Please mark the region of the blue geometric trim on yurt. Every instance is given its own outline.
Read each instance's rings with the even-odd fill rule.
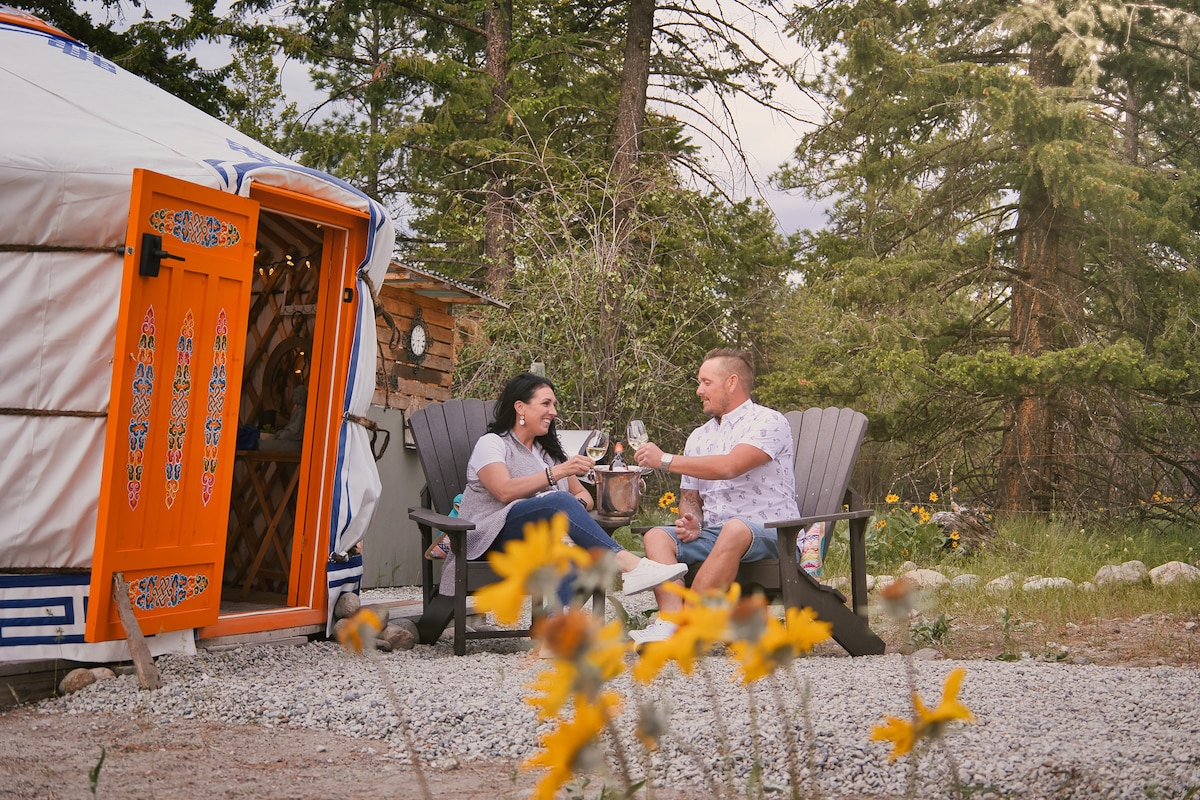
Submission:
[[[354,553],[343,560],[332,558],[327,562],[328,604],[327,634],[332,632],[333,615],[332,611],[339,597],[344,593],[359,594],[363,572],[363,558],[361,553]]]
[[[56,574],[0,575],[0,648],[44,644],[83,643],[90,577],[87,573]]]

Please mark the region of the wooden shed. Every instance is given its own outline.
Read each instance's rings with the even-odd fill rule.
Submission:
[[[45,658],[111,662],[129,657],[113,599],[114,575],[124,575],[129,601],[154,652],[185,651],[199,638],[328,625],[337,595],[358,589],[362,568],[358,548],[377,504],[381,488],[365,417],[375,388],[377,346],[373,295],[384,283],[394,243],[393,225],[382,207],[335,177],[301,166],[89,51],[85,45],[23,12],[0,9],[0,93],[9,112],[0,123],[0,294],[0,445],[0,663]]]

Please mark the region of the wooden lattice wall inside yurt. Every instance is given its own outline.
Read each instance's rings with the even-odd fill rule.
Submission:
[[[307,384],[322,258],[322,232],[315,224],[265,212],[261,217],[253,282],[240,417],[240,424],[252,424],[266,429],[282,427],[294,412],[291,390],[298,384]]]
[[[231,612],[241,604],[280,604],[290,595],[297,493],[302,446],[299,437],[286,440],[271,437],[288,434],[287,423],[303,410],[304,395],[295,389],[309,386],[323,257],[323,231],[318,224],[266,211],[260,215],[248,325],[246,356],[239,412],[239,426],[253,425],[262,436],[252,450],[249,442],[239,442],[231,496],[229,534],[227,539],[222,609]]]

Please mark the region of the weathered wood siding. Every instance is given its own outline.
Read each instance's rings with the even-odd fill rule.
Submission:
[[[450,399],[452,373],[456,358],[455,320],[449,304],[422,298],[409,291],[386,285],[380,291],[380,301],[397,326],[392,330],[381,316],[376,318],[380,355],[376,377],[376,390],[371,402],[381,407],[403,409],[406,414],[430,403]],[[410,359],[407,347],[408,333],[419,307],[430,339],[425,357],[418,366]]]

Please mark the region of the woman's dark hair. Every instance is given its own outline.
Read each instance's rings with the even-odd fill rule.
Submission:
[[[537,390],[544,386],[554,390],[552,382],[545,377],[529,372],[524,372],[511,379],[505,386],[495,407],[495,419],[488,427],[489,432],[503,435],[513,429],[517,423],[515,404],[518,400],[528,404]],[[535,439],[552,458],[561,463],[567,460],[566,456],[556,432],[556,420],[552,420],[548,433]]]

